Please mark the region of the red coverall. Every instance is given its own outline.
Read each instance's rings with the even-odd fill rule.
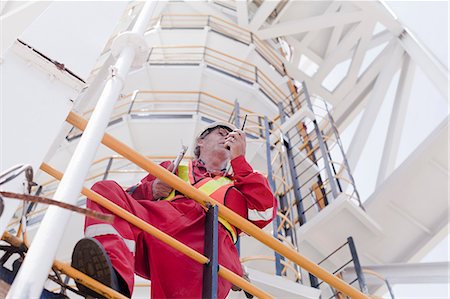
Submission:
[[[115,269],[126,282],[131,294],[133,290],[134,280],[134,273],[140,276],[151,280],[151,298],[201,298],[203,265],[202,265],[143,231],[131,225],[121,218],[116,216],[112,226],[92,218],[86,218],[85,233],[87,237],[95,237],[102,244],[109,256]],[[200,253],[204,252],[204,233],[205,209],[195,201],[187,198],[182,198],[171,201],[154,201],[152,193],[152,183],[156,178],[149,173],[140,183],[131,196],[114,181],[99,181],[91,189]],[[225,200],[226,206],[261,228],[267,225],[274,218],[276,211],[276,202],[266,179],[262,174],[255,172],[242,155],[230,161],[234,171],[234,187],[227,192]],[[237,250],[227,230],[219,223],[219,263],[242,277],[242,270]],[[196,159],[193,163],[194,177],[196,181],[209,175],[202,162]],[[225,298],[230,290],[232,284],[219,277],[218,286],[218,298]],[[87,208],[104,213],[112,213],[88,199]],[[166,161],[160,164],[167,169],[170,162]]]

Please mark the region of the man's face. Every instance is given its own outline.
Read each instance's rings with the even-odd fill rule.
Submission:
[[[212,130],[208,135],[198,141],[198,145],[200,146],[200,151],[201,155],[212,154],[217,155],[221,157],[225,160],[230,158],[230,152],[225,146],[225,140],[229,132],[228,130],[222,127],[217,127]]]

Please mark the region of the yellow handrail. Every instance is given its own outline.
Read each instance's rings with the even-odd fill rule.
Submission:
[[[208,101],[212,99],[222,103],[229,106],[232,110],[234,107],[234,103],[214,95],[208,92],[202,91],[195,91],[189,90],[185,91],[165,90],[136,90],[137,95],[142,94],[150,94],[173,95],[198,95],[202,103],[206,100]],[[153,99],[149,100],[137,99],[136,98],[135,103],[143,102],[156,103],[196,103],[200,100],[161,100]],[[240,109],[250,116],[264,116],[253,112],[253,111],[241,106]],[[131,100],[128,101],[115,106],[115,110],[116,109],[131,103]],[[93,108],[92,108],[83,112],[83,116],[87,115],[93,111]],[[132,94],[127,94],[120,99],[123,100],[130,97]],[[204,96],[211,99],[204,99],[203,96]],[[204,104],[209,105],[206,101]],[[255,121],[252,122],[256,123]]]
[[[225,206],[219,203],[194,187],[188,184],[180,178],[174,175],[164,168],[154,163],[132,149],[132,148],[117,140],[108,134],[105,134],[101,142],[114,151],[120,154],[171,186],[172,187],[203,205],[207,203],[219,206],[219,215],[236,227],[248,234],[254,237],[266,245],[292,261],[309,272],[352,298],[364,298],[368,299],[369,297],[306,258],[294,250],[285,246],[279,241],[265,233],[255,225],[246,220]],[[71,124],[81,130],[86,129],[87,121],[80,116],[73,112],[70,112],[66,120]]]
[[[112,155],[110,156],[106,156],[98,159],[94,161],[91,165],[91,167],[104,161],[111,159],[115,160],[116,159],[120,160],[121,159],[125,159],[125,158],[119,155]],[[164,156],[160,155],[158,156],[145,156],[149,159],[154,160],[162,160],[160,161],[174,159],[177,157],[175,156]],[[38,185],[45,187],[56,181],[56,179],[52,179]],[[188,156],[186,155],[185,154],[184,159],[192,159],[192,156]],[[97,177],[105,173],[106,172],[101,172],[94,176]],[[89,178],[88,177],[85,181],[90,179]],[[90,178],[93,178],[92,175]],[[115,170],[111,171],[112,172]]]
[[[170,50],[191,48],[192,49],[203,49],[203,55],[204,54],[208,56],[207,51],[214,52],[227,58],[249,66],[254,70],[254,74],[256,79],[256,71],[261,79],[259,83],[265,91],[269,93],[277,100],[285,101],[288,95],[283,92],[274,82],[255,65],[244,60],[237,58],[226,53],[206,46],[200,45],[165,45],[163,46],[156,46],[152,48],[157,50],[164,49]],[[149,57],[150,61],[152,55],[168,55],[165,52],[161,53],[152,51]],[[224,69],[226,69],[224,66],[212,63],[205,60],[208,63],[213,64]],[[233,65],[233,63],[225,60],[221,60],[225,63]],[[247,73],[253,70],[244,69]],[[196,53],[187,53],[190,54],[194,54],[198,55],[202,53]],[[229,69],[227,70],[233,73],[233,70]],[[245,76],[250,80],[253,78]],[[240,66],[240,69],[243,69],[242,66]],[[179,52],[174,54],[180,54]],[[257,80],[255,79],[255,83]]]
[[[201,91],[159,91],[137,90],[133,93],[135,98],[134,103],[149,103],[154,104],[161,103],[165,104],[170,103],[185,103],[198,104],[198,107],[195,111],[186,109],[182,110],[178,109],[171,109],[166,111],[173,113],[191,112],[201,113],[218,119],[218,112],[214,115],[204,110],[210,108],[214,108],[214,111],[219,111],[227,115],[231,114],[234,107],[234,103],[216,96],[207,92]],[[124,115],[128,114],[128,109],[124,109],[131,104],[132,100],[127,98],[131,97],[131,93],[122,97],[118,105],[114,106],[115,113],[112,117],[112,119],[117,119]],[[182,99],[176,100],[170,99],[166,100],[160,99],[152,99],[148,100],[136,98],[136,97],[141,94],[162,95],[176,96],[175,95],[189,96],[195,97],[195,100],[191,99]],[[258,114],[244,107],[240,107],[244,115],[244,113],[250,116],[262,117],[263,115]],[[245,130],[253,134],[259,135],[257,130],[251,126],[247,126]],[[86,117],[93,111],[93,108],[83,112],[83,116]],[[253,123],[257,125],[258,123],[249,117],[247,123]],[[132,109],[132,112],[147,112],[146,110]],[[231,109],[227,110],[224,106],[223,108],[219,107],[219,103],[227,106]],[[164,112],[160,109],[153,110],[150,112]],[[224,117],[220,117],[225,121],[228,121]],[[123,102],[124,99],[129,99],[125,102]]]
[[[117,215],[131,224],[154,236],[160,240],[196,261],[202,264],[208,263],[209,259],[201,254],[182,243],[132,214],[119,206],[113,203],[104,197],[89,189],[83,187],[81,193],[93,201]],[[273,298],[269,294],[265,293],[249,283],[244,279],[233,272],[219,265],[219,275],[230,282],[238,286],[252,294],[261,298]],[[62,179],[63,174],[45,163],[43,163],[40,168],[50,175],[60,180]],[[144,159],[149,160],[144,157]]]
[[[174,25],[173,22],[183,22],[184,26],[186,26],[186,17],[194,17],[194,26],[204,27],[209,26],[214,30],[219,31],[223,34],[230,37],[245,43],[249,44],[253,41],[256,51],[260,52],[260,55],[270,62],[273,66],[280,74],[285,75],[286,73],[283,66],[283,62],[277,55],[274,49],[268,46],[259,38],[248,30],[239,26],[235,23],[229,22],[213,15],[201,14],[162,14],[151,20],[149,28],[154,28],[159,19],[162,28],[171,28],[175,26],[181,26],[179,25]],[[102,55],[106,53],[116,35],[113,35],[107,43],[106,49],[102,54]],[[167,24],[164,23],[167,19],[171,23]],[[93,72],[97,71],[100,68],[95,68]],[[151,29],[147,29],[146,32],[147,32]],[[192,18],[187,20],[193,20]]]

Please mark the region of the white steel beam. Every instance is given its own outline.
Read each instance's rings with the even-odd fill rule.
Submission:
[[[361,110],[363,110],[365,104],[367,100],[371,93],[376,81],[376,77],[371,80],[366,80],[363,84],[355,86],[358,90],[352,98],[352,102],[349,102],[351,106],[345,106],[345,101],[337,105],[333,111],[336,116],[335,121],[336,125],[339,129],[339,131],[344,131],[351,123],[354,118],[358,116]]]
[[[450,263],[446,261],[444,262],[418,263],[408,264],[397,264],[375,265],[371,265],[363,266],[363,269],[372,271],[385,278],[392,284],[448,284],[448,274],[450,270]],[[369,284],[379,284],[380,280],[374,276],[366,274],[366,282]],[[344,276],[353,279],[355,276],[354,268],[350,267],[345,269]]]
[[[286,13],[286,12],[290,11],[290,6],[291,8],[292,4],[295,4],[295,1],[288,1],[284,6],[281,11],[277,11],[277,15],[274,19],[272,24],[276,24],[280,22],[278,21],[283,18]]]
[[[348,106],[353,100],[360,92],[364,88],[373,80],[378,76],[382,69],[385,65],[395,48],[395,44],[397,43],[395,39],[391,39],[390,43],[386,46],[383,50],[370,64],[357,80],[356,85],[352,88],[348,94],[344,94],[340,89],[339,85],[334,93],[335,94],[340,95],[339,99],[342,99],[342,102],[346,102]]]
[[[361,155],[369,136],[388,89],[392,78],[398,68],[404,52],[400,45],[398,43],[395,49],[385,66],[379,75],[376,82],[371,95],[360,122],[349,147],[347,154],[348,162],[352,172],[354,171],[360,159]]]
[[[260,30],[257,32],[258,36],[262,39],[268,39],[283,36],[298,34],[304,32],[318,30],[335,26],[342,24],[348,24],[358,22],[364,19],[366,16],[364,12],[352,12],[350,13],[332,13],[308,18],[294,21],[289,21],[274,25],[269,28]]]
[[[302,39],[300,43],[303,47],[307,48],[314,38],[317,38],[317,31],[313,30],[306,33],[306,34]],[[340,6],[341,8],[342,3],[335,1],[333,1],[327,8],[324,12],[323,14],[335,13],[335,12],[339,11]],[[342,24],[340,24],[336,26],[342,26]]]
[[[389,124],[388,130],[381,161],[376,186],[380,185],[392,171],[394,169],[398,152],[400,145],[403,128],[406,115],[406,111],[411,91],[411,89],[415,71],[415,65],[407,53],[404,58],[403,64],[397,89]]]
[[[263,25],[266,20],[276,7],[280,1],[281,0],[272,0],[270,1],[264,1],[260,7],[258,9],[252,19],[249,26],[252,31],[256,31]]]
[[[361,37],[364,32],[365,26],[364,22],[360,22],[348,33],[345,36],[341,41],[336,49],[327,57],[324,60],[314,77],[318,81],[322,82],[327,75],[331,72],[334,67],[346,57],[351,56],[351,49],[355,46],[357,42]]]
[[[1,15],[5,7],[9,0],[4,0],[0,1],[0,15]]]
[[[314,94],[319,96],[326,100],[333,101],[334,99],[333,94],[331,93],[327,90],[318,82],[314,80],[302,71],[296,66],[289,62],[285,61],[284,60],[284,64],[286,68],[287,73],[291,76],[298,81],[305,81],[311,94]]]
[[[372,37],[372,32],[375,25],[375,21],[368,21],[367,29],[362,36],[358,43],[353,56],[351,60],[351,64],[348,71],[344,84],[351,86],[353,86],[357,79],[361,66],[369,45],[369,43]]]
[[[245,1],[241,0],[237,0],[239,1],[236,1],[236,5],[238,24],[239,26],[247,28],[249,23],[248,14],[248,5],[246,0]]]
[[[422,222],[420,221],[424,221],[419,217],[416,217],[407,211],[406,212],[405,208],[400,206],[392,201],[388,201],[387,205],[391,211],[395,211],[399,217],[404,219],[424,233],[425,233],[430,236],[433,236],[433,232],[432,228],[428,227]]]
[[[372,49],[392,39],[393,36],[391,32],[387,30],[383,30],[385,31],[382,31],[373,36],[368,47],[368,50]]]
[[[399,37],[400,42],[403,47],[408,53],[414,61],[424,72],[430,80],[435,86],[443,97],[445,99],[449,102],[448,95],[449,72],[444,65],[441,64],[430,51],[418,42],[409,32],[405,30]]]
[[[338,98],[338,102],[334,102],[333,116],[340,131],[344,130],[346,126],[343,124],[349,122],[349,117],[351,114],[356,115],[359,111],[360,105],[372,88],[377,77],[389,59],[390,55],[391,55],[396,43],[396,39],[392,39],[390,43],[386,47],[374,60],[366,70],[362,74],[355,85],[348,94],[341,98]],[[334,93],[340,94],[339,89]]]
[[[337,98],[342,98],[352,90],[354,86],[357,81],[359,72],[364,58],[367,52],[368,47],[372,36],[372,30],[375,24],[375,21],[368,21],[371,25],[367,26],[368,30],[363,33],[354,50],[351,59],[351,63],[347,73],[345,77],[336,88],[334,92]]]
[[[368,13],[376,19],[387,28],[395,35],[398,36],[403,30],[403,26],[397,21],[395,16],[391,13],[387,6],[386,6],[380,1],[353,1],[352,3]]]
[[[328,43],[327,48],[325,52],[325,57],[329,56],[332,51],[337,47],[340,37],[341,37],[344,25],[340,24],[335,26],[334,27],[332,31],[331,36]]]
[[[83,184],[109,121],[114,106],[124,86],[124,81],[138,52],[137,45],[125,44],[121,50],[110,77],[105,86],[87,126],[68,165],[65,173],[54,195],[55,199],[67,203],[74,204],[77,200]],[[39,298],[56,254],[58,247],[70,218],[71,212],[52,205],[47,211],[24,261],[10,289],[6,298],[12,299],[19,298]],[[157,1],[148,1],[144,6],[131,32],[135,38],[143,36]]]
[[[373,36],[368,45],[367,50],[368,51],[382,44],[387,42],[393,38],[393,36],[391,32],[387,30],[385,30]],[[353,47],[352,49],[348,51],[346,55],[344,55],[338,60],[336,60],[336,64],[338,64],[341,62],[351,58],[353,53]],[[328,57],[330,54],[327,49],[327,53],[324,57]],[[333,52],[336,47],[334,45]]]
[[[322,57],[321,57],[316,53],[309,48],[303,46],[298,40],[291,36],[286,36],[285,38],[288,43],[292,46],[293,46],[295,55],[296,61],[293,60],[294,63],[296,63],[297,67],[300,61],[301,55],[302,53],[317,64],[320,65],[323,61]]]
[[[442,96],[448,101],[448,93],[449,73],[448,69],[439,62],[434,55],[409,32],[403,26],[395,17],[383,3],[376,1],[355,1],[356,5],[370,12],[374,16],[400,40],[403,47],[415,62],[424,72],[430,80],[436,87]]]

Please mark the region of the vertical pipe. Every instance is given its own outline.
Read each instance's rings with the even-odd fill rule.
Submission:
[[[326,140],[323,141],[327,152],[328,157],[330,161],[330,165],[332,170],[333,175],[335,176],[337,175],[337,172],[331,156],[331,153]],[[336,183],[339,190],[339,192],[343,192],[343,189],[340,182],[338,178],[336,177]]]
[[[139,90],[135,90],[132,95],[131,102],[129,107],[128,114],[131,114],[133,106],[134,106],[134,103],[139,92]]]
[[[278,195],[279,211],[286,213],[289,205],[287,200],[288,196],[288,190],[285,183],[282,183],[283,189],[282,194],[279,193]],[[278,155],[279,159],[281,175],[281,178],[285,178],[286,176],[284,169],[283,162],[283,154],[281,153]],[[276,223],[274,223],[274,228],[278,229],[280,226],[280,219],[277,215],[276,219]],[[284,229],[286,236],[293,236],[292,231],[288,228],[289,229]],[[292,223],[296,222],[291,220],[294,218],[292,217],[292,213],[290,213],[290,218]],[[285,258],[282,256],[280,256],[281,260],[285,261]]]
[[[236,127],[236,128],[240,128],[240,106],[238,100],[236,98],[235,102],[235,105],[234,110],[233,110],[235,114],[235,118],[234,123]],[[237,241],[235,245],[240,257],[240,239],[239,234],[237,237]]]
[[[291,146],[290,143],[286,149],[287,156],[289,167],[289,171],[291,175],[292,179],[293,189],[295,199],[297,206],[297,212],[299,216],[299,220],[300,224],[305,223],[306,219],[304,212],[303,203],[297,176],[297,171],[295,170],[295,166],[294,159],[292,153]],[[293,225],[289,230],[285,228],[286,235],[290,235],[292,243],[298,251],[297,230],[295,224],[294,213],[289,213],[289,217]],[[283,124],[286,120],[286,116],[283,109],[283,104],[278,102],[278,108],[280,115],[280,120]],[[289,210],[293,208],[291,204],[287,199],[286,192],[284,195],[284,206],[289,208]],[[294,266],[296,271],[299,272],[301,271],[300,267],[296,264]],[[303,278],[301,277],[296,281],[299,283],[303,283]],[[284,140],[285,139],[281,140],[285,146]],[[290,139],[289,134],[286,138]]]
[[[209,207],[206,213],[205,224],[205,229],[204,252],[205,256],[209,259],[208,263],[204,264],[203,277],[203,281],[202,298],[214,299],[217,298],[218,278],[218,271],[219,267],[218,262],[218,207],[215,205]]]
[[[333,196],[334,199],[336,199],[339,193],[338,193],[337,189],[334,175],[332,173],[330,166],[330,162],[328,158],[327,151],[325,147],[322,134],[316,119],[313,120],[315,130],[319,145],[324,161],[324,165],[329,181]],[[312,112],[314,110],[313,109],[310,97],[305,82],[302,82],[304,92],[306,101],[307,101],[308,107]]]
[[[347,173],[353,186],[354,191],[355,193],[360,207],[365,211],[365,209],[361,203],[359,194],[357,190],[355,181],[350,169],[350,167],[343,147],[334,119],[329,111],[328,106],[325,102],[325,107],[335,136],[339,148],[342,156],[343,158],[343,162],[347,171]]]
[[[235,103],[235,124],[236,128],[240,128],[240,106],[238,101],[236,98]]]
[[[265,133],[266,145],[266,154],[268,179],[271,190],[274,192],[276,191],[276,186],[273,177],[273,171],[271,163],[271,150],[270,139],[269,124],[267,116],[264,116]],[[282,268],[280,258],[281,258],[279,253],[275,251],[275,257],[276,275],[281,276]],[[273,221],[273,237],[278,239],[278,217],[277,215]]]
[[[113,158],[111,157],[108,162],[104,175],[102,180],[106,180],[108,178],[109,172],[111,168],[113,162]]]
[[[389,293],[391,297],[391,299],[395,299],[395,297],[391,286],[388,280],[386,279],[385,278],[385,282],[388,289]]]
[[[107,81],[90,120],[70,161],[65,174],[59,185],[54,198],[66,203],[75,204],[81,190],[84,181],[108,123],[113,110],[114,105],[123,89],[124,79],[128,73],[135,56],[135,49],[131,46],[126,46],[121,52],[113,68],[115,72]],[[15,280],[6,298],[14,299],[19,298],[39,298],[56,254],[58,247],[70,218],[71,212],[52,205],[48,210],[44,218]],[[132,32],[142,35],[156,5],[156,1],[149,1],[144,6],[133,28]]]
[[[279,141],[282,142],[286,149],[288,164],[293,186],[293,190],[296,202],[299,221],[300,225],[303,225],[306,221],[306,217],[304,213],[303,200],[301,194],[300,187],[298,181],[297,175],[294,164],[294,159],[292,154],[292,150],[289,143],[282,136],[282,140]],[[282,103],[279,103],[278,105],[280,116],[281,123],[285,123],[285,117],[284,112],[282,107]]]
[[[260,116],[258,116],[259,133],[259,137],[263,137],[264,135],[262,127],[262,120],[261,122],[262,117]]]
[[[354,242],[352,237],[348,237],[348,243],[353,262],[354,264],[355,272],[357,275],[357,277],[360,289],[364,294],[368,294],[368,289],[366,283],[365,278],[359,259]]]
[[[291,175],[294,195],[297,207],[297,212],[299,217],[299,221],[300,225],[306,222],[306,217],[304,213],[304,209],[301,194],[300,187],[298,181],[297,174],[290,144],[286,146],[284,138],[283,140],[280,140],[286,148],[287,157],[289,166],[289,171]],[[289,213],[289,217],[293,225],[288,231],[286,228],[286,234],[291,236],[292,243],[298,250],[297,238],[295,224],[295,220],[293,216],[293,213]],[[285,114],[281,101],[278,105],[280,115],[280,119],[281,123],[285,123]],[[291,204],[287,202],[287,199],[285,198],[284,206],[288,207],[292,210]],[[300,271],[299,265],[294,265],[296,271]],[[296,281],[303,284],[303,277]],[[287,134],[287,138],[290,140],[289,134]]]

